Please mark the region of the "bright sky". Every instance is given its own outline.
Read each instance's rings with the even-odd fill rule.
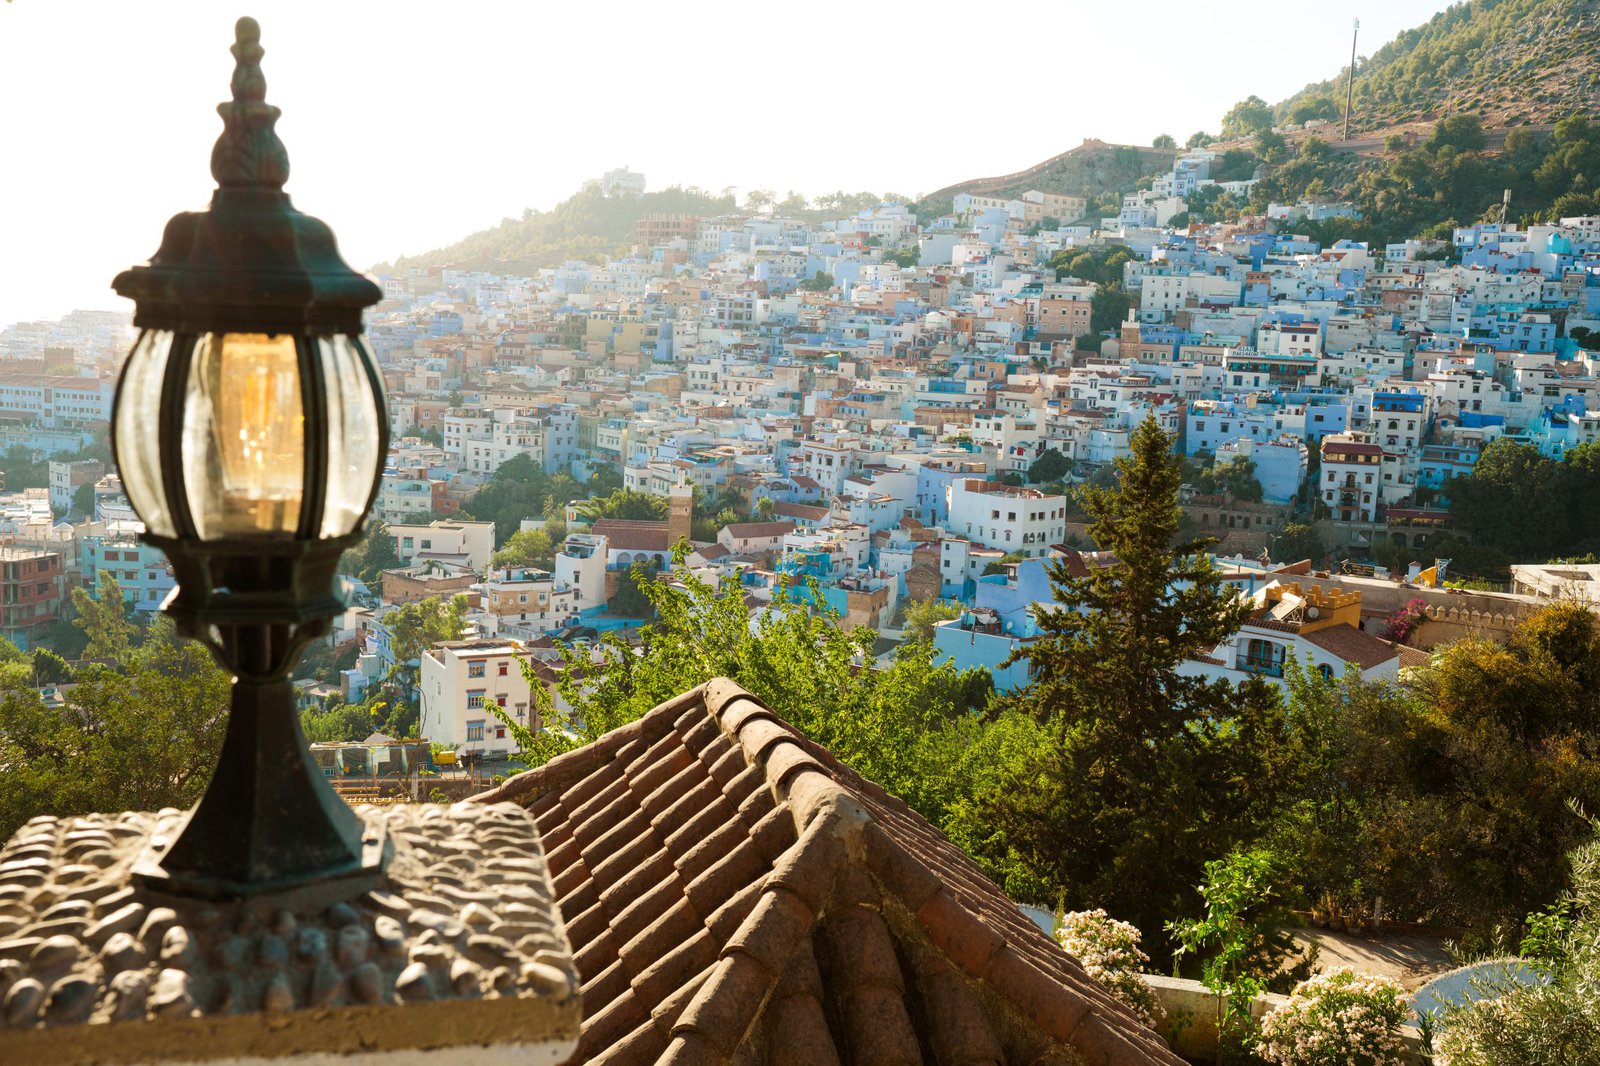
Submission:
[[[59,316],[75,308],[127,307],[107,286],[116,272],[151,255],[170,214],[203,205],[210,193],[209,152],[221,125],[213,107],[229,95],[233,19],[249,13],[261,22],[269,100],[285,111],[277,127],[290,152],[295,205],[333,225],[347,259],[357,268],[440,246],[530,208],[548,209],[604,170],[623,165],[645,172],[651,189],[676,184],[816,193],[868,189],[916,194],[971,177],[1019,170],[1091,137],[1130,144],[1218,128],[1223,112],[1251,92],[1273,103],[1347,63],[1351,17],[1362,19],[1361,55],[1445,7],[1443,0],[1355,0],[1346,6],[1286,0],[1100,2],[1035,0],[1000,5],[940,0],[696,0],[692,1],[285,0],[229,5],[210,0],[10,0],[0,10],[0,323]]]

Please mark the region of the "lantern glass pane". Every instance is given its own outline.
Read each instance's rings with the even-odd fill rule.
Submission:
[[[176,534],[174,521],[167,504],[162,475],[159,430],[159,415],[163,382],[174,336],[170,330],[146,330],[140,334],[124,367],[113,416],[119,473],[130,502],[150,533],[171,538]]]
[[[378,400],[364,365],[368,357],[358,336],[337,335],[315,341],[322,364],[327,393],[328,471],[326,495],[320,534],[323,538],[341,537],[354,531],[365,515],[374,482],[381,470]]]
[[[293,334],[204,334],[198,340],[186,390],[182,453],[186,492],[192,517],[200,539],[261,535],[293,535],[298,527],[304,482],[304,425],[298,357]]]

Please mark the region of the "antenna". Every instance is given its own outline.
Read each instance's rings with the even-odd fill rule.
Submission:
[[[1350,137],[1350,129],[1351,111],[1353,96],[1353,81],[1356,65],[1356,44],[1359,28],[1359,19],[1353,19],[1353,25],[1351,59],[1347,80],[1347,98],[1344,119],[1343,140],[1348,141]]]

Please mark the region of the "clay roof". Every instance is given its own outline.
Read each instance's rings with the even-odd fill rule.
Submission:
[[[1395,644],[1394,647],[1400,658],[1400,667],[1405,668],[1413,668],[1427,665],[1431,659],[1430,652],[1401,644]]]
[[[1346,662],[1355,662],[1363,671],[1398,657],[1395,645],[1349,625],[1336,625],[1302,635],[1305,640],[1322,648]]]
[[[733,539],[763,539],[780,537],[795,530],[794,521],[773,521],[769,522],[731,523],[724,528]]]
[[[667,522],[614,519],[599,519],[593,523],[590,532],[607,536],[610,550],[645,551],[670,551],[672,547],[669,538]]]
[[[830,513],[829,508],[787,503],[774,504],[773,513],[779,515],[799,520],[819,521],[826,518]]]
[[[476,798],[481,802],[518,801],[535,815],[583,985],[584,1031],[572,1063],[914,1064],[924,1062],[1180,1066],[1177,1058],[1032,922],[949,840],[909,808],[791,729],[734,683],[720,678],[663,703],[645,716]]]

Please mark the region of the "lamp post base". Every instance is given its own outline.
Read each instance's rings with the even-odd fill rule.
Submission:
[[[155,837],[133,871],[134,880],[150,890],[171,895],[218,900],[239,899],[311,886],[329,903],[365,893],[380,884],[387,850],[381,831],[368,829],[322,776],[307,747],[295,711],[293,689],[287,678],[235,679],[229,722],[219,759],[208,789],[170,842]]]

